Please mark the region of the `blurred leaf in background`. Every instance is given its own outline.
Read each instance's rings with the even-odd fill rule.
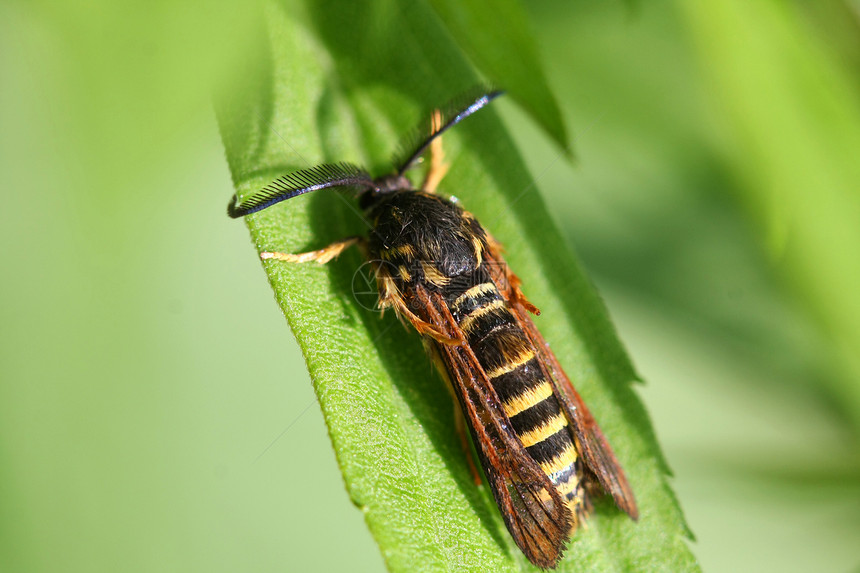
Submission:
[[[210,88],[248,87],[258,29],[260,12],[244,4],[27,2],[0,4],[0,186],[3,191],[0,329],[0,571],[304,570],[380,570],[383,562],[359,512],[350,506],[301,356],[272,300],[245,230],[222,212],[232,190],[209,101]],[[498,105],[552,211],[595,280],[647,386],[641,391],[676,476],[673,482],[697,540],[693,548],[706,571],[846,571],[860,565],[860,467],[858,444],[857,120],[860,49],[857,2],[639,2],[635,5],[541,0],[524,6],[538,41],[535,52],[574,139],[576,166],[510,101]],[[401,103],[406,128],[419,111]],[[379,132],[381,146],[400,132]]]
[[[523,106],[526,110],[568,155],[572,155],[566,127],[554,95],[547,85],[546,78],[526,10],[517,0],[472,0],[465,2],[453,0],[431,0],[430,4],[443,23],[447,31],[479,70],[497,85],[510,90],[510,96]]]

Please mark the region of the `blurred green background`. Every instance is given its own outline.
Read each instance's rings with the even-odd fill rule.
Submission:
[[[232,189],[211,107],[210,88],[239,84],[256,12],[237,3],[158,2],[145,4],[14,2],[0,4],[0,176],[3,193],[0,376],[0,571],[238,571],[382,570],[382,561],[358,511],[349,504],[301,356],[272,297],[244,225],[224,215]],[[785,2],[739,0],[606,3],[541,0],[528,6],[547,72],[573,136],[577,160],[573,166],[510,100],[498,104],[540,188],[601,292],[646,385],[639,387],[675,476],[673,483],[697,540],[692,547],[706,571],[850,571],[860,566],[860,356],[860,6],[847,1]]]

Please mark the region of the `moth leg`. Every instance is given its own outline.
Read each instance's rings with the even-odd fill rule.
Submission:
[[[302,253],[295,254],[276,252],[260,252],[260,258],[264,260],[272,259],[280,261],[296,263],[313,262],[324,264],[339,256],[344,250],[351,246],[364,241],[364,237],[354,236],[333,243],[328,246],[318,250]]]
[[[465,344],[467,340],[449,336],[443,332],[436,326],[423,320],[412,312],[407,306],[401,296],[393,300],[392,305],[399,316],[405,317],[422,336],[428,336],[440,343],[451,346],[461,346]]]
[[[520,304],[529,312],[537,316],[541,314],[540,310],[529,301],[527,299],[520,288],[522,282],[520,278],[512,272],[510,268],[504,261],[501,255],[501,245],[493,237],[488,234],[487,239],[488,250],[493,259],[501,264],[493,265],[491,271],[495,276],[493,277],[497,285],[502,286],[501,290],[505,298],[512,304]]]
[[[442,359],[438,347],[429,340],[425,339],[423,341],[425,349],[430,357],[446,388],[452,400],[454,411],[455,428],[459,436],[462,448],[471,474],[476,485],[480,486],[482,483],[481,475],[478,471],[475,460],[474,453],[470,447],[465,424],[465,416],[461,408],[447,369]]]
[[[420,335],[430,337],[439,343],[451,346],[459,346],[467,344],[465,338],[451,337],[438,327],[422,319],[412,312],[404,300],[393,279],[388,272],[385,265],[377,265],[375,268],[380,296],[379,303],[383,310],[390,307],[394,309],[399,318],[408,320]]]
[[[468,440],[465,424],[465,417],[455,397],[454,407],[455,411],[455,427],[460,439],[462,447],[465,453],[470,472],[476,486],[482,485],[482,478],[477,468],[474,457],[474,453],[470,447],[469,438]]]
[[[429,152],[430,158],[430,165],[421,188],[423,190],[429,192],[435,192],[438,185],[444,177],[449,169],[449,165],[444,162],[444,153],[442,145],[442,137],[438,136],[430,144]],[[435,133],[441,128],[442,120],[441,112],[437,108],[431,116],[431,133]]]
[[[527,299],[521,289],[520,290],[521,279],[516,275],[506,266],[505,269],[505,277],[509,286],[509,293],[512,298],[511,302],[520,304],[529,312],[537,316],[541,314],[540,310],[529,301]]]

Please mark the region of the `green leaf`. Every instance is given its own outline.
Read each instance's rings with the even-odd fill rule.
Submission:
[[[348,251],[330,265],[266,263],[265,268],[282,309],[304,353],[349,495],[362,511],[391,571],[481,570],[488,571],[533,570],[510,537],[486,487],[475,487],[454,427],[452,400],[425,356],[418,335],[405,331],[392,314],[381,315],[370,307],[358,252]],[[479,82],[475,74],[430,7],[423,0],[405,3],[310,3],[302,8],[273,3],[265,4],[256,70],[247,69],[236,90],[217,104],[219,123],[236,190],[243,197],[287,171],[329,161],[365,163],[383,173],[400,137],[421,118],[421,113]],[[451,168],[439,191],[457,196],[507,248],[507,260],[525,282],[525,292],[544,312],[536,321],[604,429],[628,474],[642,513],[636,524],[605,501],[572,542],[560,570],[618,571],[636,569],[697,570],[681,512],[666,480],[668,472],[642,405],[629,384],[637,377],[614,332],[602,303],[558,232],[492,106],[453,129],[444,141]],[[258,251],[302,252],[368,230],[349,194],[327,191],[295,199],[246,218]]]
[[[523,107],[568,155],[572,153],[559,105],[549,87],[530,28],[528,15],[519,3],[514,0],[430,0],[431,5],[457,43],[483,73],[495,83],[508,90],[512,98]],[[488,19],[493,25],[487,25]]]

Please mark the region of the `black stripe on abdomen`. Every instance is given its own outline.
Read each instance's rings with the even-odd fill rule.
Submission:
[[[510,418],[511,423],[517,433],[521,435],[534,431],[544,425],[546,421],[557,417],[561,415],[561,411],[558,402],[554,396],[549,396],[515,415]]]

